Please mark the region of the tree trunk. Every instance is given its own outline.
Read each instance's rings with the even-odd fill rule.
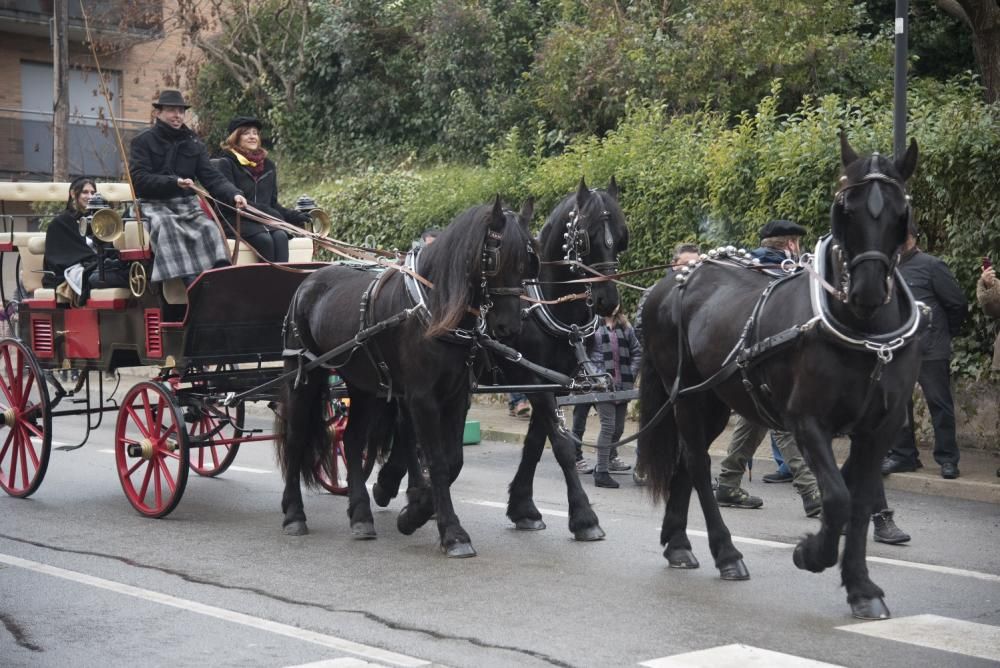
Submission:
[[[1000,101],[1000,25],[995,23],[984,30],[976,30],[973,34],[973,44],[976,60],[979,65],[986,96],[986,101],[990,103]]]
[[[68,181],[68,155],[69,97],[68,36],[68,0],[54,0],[53,7],[52,39],[53,45],[53,165],[52,176],[54,182]]]

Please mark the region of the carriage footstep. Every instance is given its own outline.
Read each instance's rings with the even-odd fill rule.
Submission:
[[[296,521],[288,524],[283,527],[283,531],[284,535],[297,536],[307,535],[309,531],[305,522],[301,521]]]
[[[456,543],[446,548],[442,546],[448,558],[467,558],[477,556],[477,554],[471,543]]]
[[[578,530],[574,534],[574,539],[578,541],[585,542],[599,541],[605,538],[606,534],[597,524],[593,526]]]
[[[851,604],[852,616],[859,619],[866,620],[879,620],[891,618],[891,614],[883,599],[879,597],[868,599],[863,599]]]
[[[668,562],[670,568],[683,569],[696,569],[700,567],[700,563],[690,549],[684,548],[677,548],[672,550],[668,548],[663,553]]]
[[[546,529],[546,525],[543,520],[539,519],[523,518],[514,523],[517,530],[528,531],[537,531]]]
[[[356,522],[351,525],[351,529],[352,537],[357,540],[367,540],[376,538],[377,534],[373,522]]]
[[[719,567],[721,579],[735,581],[746,580],[750,579],[750,574],[743,560],[740,559],[732,563],[724,565]]]

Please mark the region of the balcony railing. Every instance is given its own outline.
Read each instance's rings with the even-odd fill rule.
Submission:
[[[149,39],[162,35],[163,0],[97,0],[87,2],[87,13],[92,29],[98,33],[119,35],[142,39]],[[53,2],[49,0],[0,0],[0,30],[28,34],[47,34],[49,22],[53,14]],[[70,37],[82,39],[84,30],[83,11],[79,2],[70,0],[68,7]]]

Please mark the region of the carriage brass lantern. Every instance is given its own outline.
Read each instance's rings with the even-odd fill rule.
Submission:
[[[307,214],[312,222],[312,231],[321,236],[327,236],[331,228],[331,222],[328,214],[322,209],[318,207],[314,199],[307,195],[302,195],[297,199],[295,207],[297,211]]]
[[[96,238],[107,243],[113,243],[123,232],[123,222],[121,216],[114,210],[109,207],[109,203],[98,192],[91,197],[87,207],[87,213],[91,230]]]

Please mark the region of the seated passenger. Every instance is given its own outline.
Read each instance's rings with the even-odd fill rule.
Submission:
[[[86,177],[78,177],[70,185],[66,209],[55,217],[47,227],[42,280],[43,287],[53,289],[66,281],[78,296],[84,292],[84,275],[91,268],[96,266],[97,254],[93,240],[81,234],[79,220],[84,216],[88,204],[96,189],[94,181]]]
[[[227,137],[220,147],[224,150],[223,157],[213,161],[225,177],[239,188],[252,206],[271,216],[302,227],[308,220],[308,216],[301,212],[281,206],[278,200],[278,181],[275,163],[267,157],[268,153],[261,145],[261,123],[254,117],[236,117],[229,123]],[[273,262],[288,262],[289,256],[287,233],[248,219],[244,217],[239,221],[239,234],[263,259]],[[233,239],[236,228],[236,212],[224,209],[223,214],[229,223],[227,233]]]
[[[129,164],[136,197],[140,198],[140,212],[149,229],[151,245],[155,254],[151,279],[156,282],[178,277],[189,285],[203,270],[229,265],[229,253],[220,227],[202,211],[197,196],[191,191],[195,178],[221,203],[241,207],[246,205],[246,198],[212,165],[204,145],[184,123],[185,113],[189,107],[178,90],[163,90],[154,105],[156,118],[154,125],[138,134],[131,142]]]

